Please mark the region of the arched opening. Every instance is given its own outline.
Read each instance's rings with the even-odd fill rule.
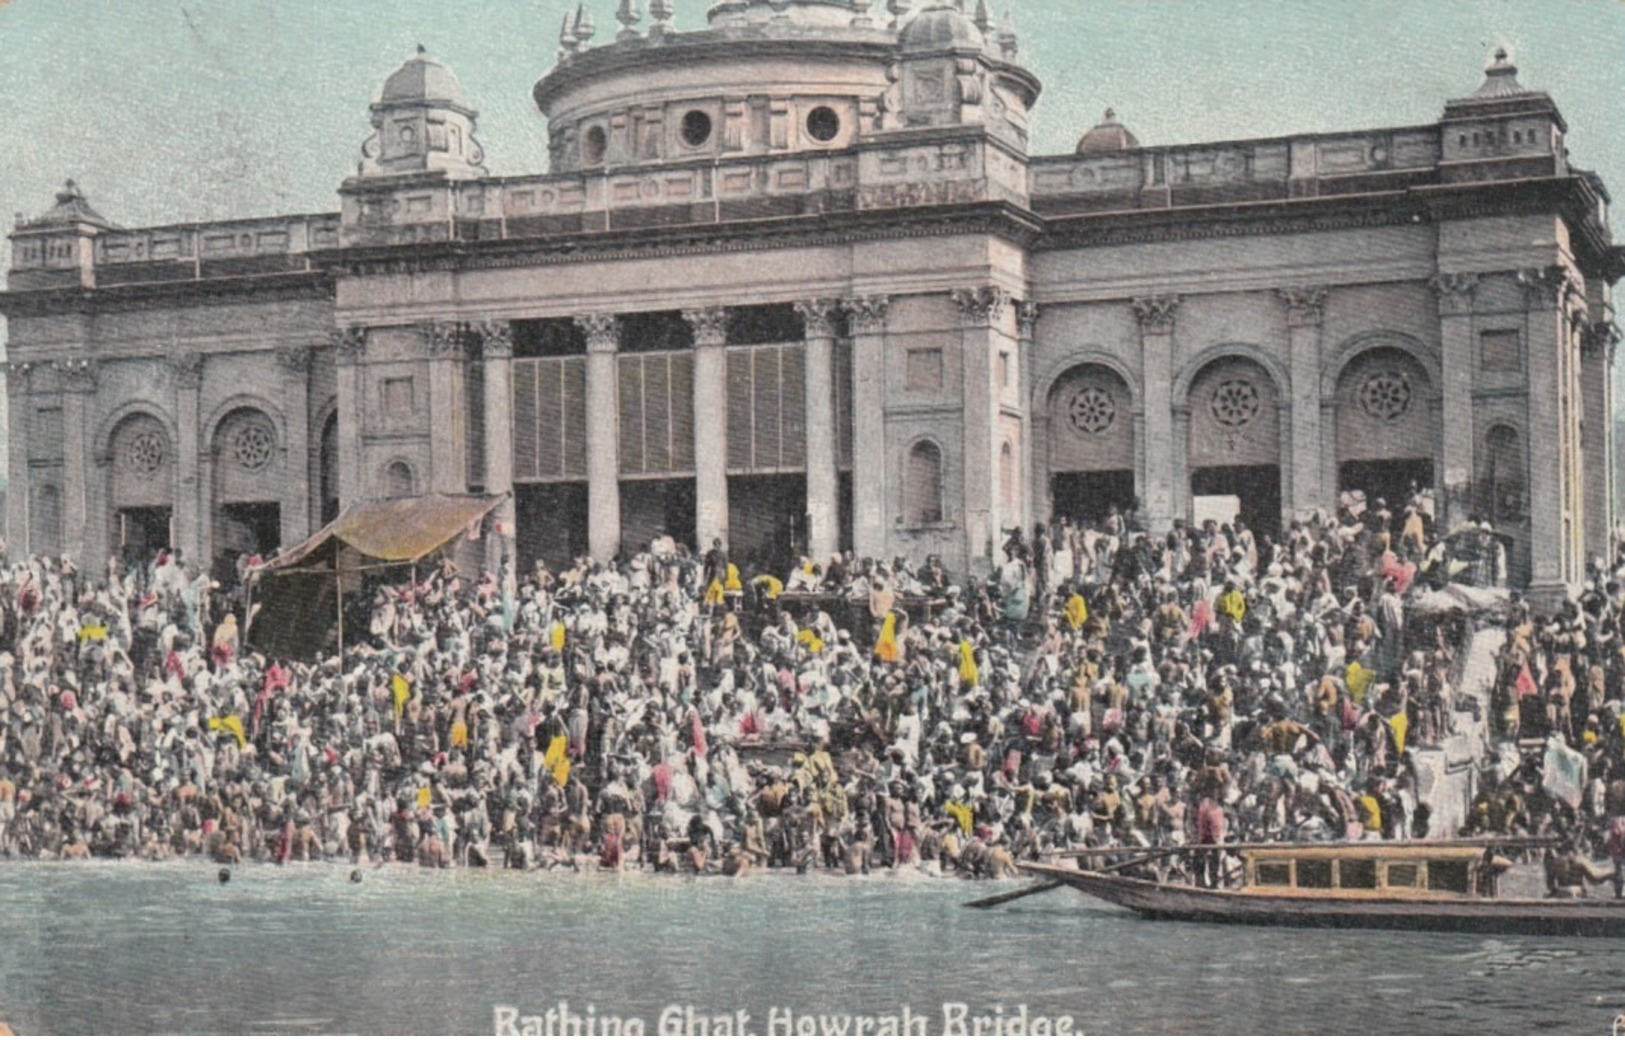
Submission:
[[[1404,506],[1416,492],[1435,487],[1434,446],[1436,440],[1430,405],[1432,386],[1426,371],[1408,353],[1389,346],[1365,351],[1350,361],[1339,375],[1336,394],[1336,441],[1338,492],[1360,492],[1372,508],[1381,502],[1392,515],[1395,525],[1403,522]]]
[[[932,441],[919,441],[910,447],[906,457],[903,487],[903,517],[906,525],[917,527],[941,522],[944,516],[942,455],[940,447]]]
[[[1515,586],[1527,585],[1530,575],[1528,477],[1524,435],[1510,424],[1497,423],[1489,426],[1477,455],[1479,465],[1474,498],[1475,511],[1479,519],[1487,522],[1497,531],[1512,538],[1507,557],[1509,583]]]
[[[1013,444],[1007,441],[1000,448],[999,472],[1001,503],[1001,512],[1008,527],[1012,520],[1020,517],[1020,506],[1018,490],[1018,471]]]
[[[415,494],[415,477],[411,465],[400,459],[387,464],[384,475],[384,498],[399,498],[410,497]]]
[[[1253,531],[1277,537],[1280,531],[1281,511],[1279,390],[1267,371],[1260,364],[1242,357],[1230,356],[1216,359],[1202,368],[1191,384],[1187,400],[1189,419],[1187,459],[1194,520],[1239,518]]]
[[[1132,394],[1124,379],[1105,366],[1090,364],[1072,369],[1056,382],[1049,395],[1048,461],[1053,516],[1095,524],[1115,509],[1124,512],[1132,506],[1135,494]]]
[[[270,558],[281,544],[281,494],[284,478],[279,439],[274,421],[261,410],[245,406],[229,413],[217,425],[211,447],[213,479],[213,555],[211,569],[216,580],[230,584],[240,578],[240,562],[246,557]]]
[[[338,419],[336,411],[324,423],[320,443],[319,466],[319,479],[321,522],[325,526],[337,517],[340,510],[339,467],[338,456]]]
[[[174,458],[172,445],[162,422],[148,413],[134,413],[121,420],[110,436],[107,449],[111,533],[108,543],[113,551],[130,564],[151,560],[159,550],[171,544],[174,503]]]

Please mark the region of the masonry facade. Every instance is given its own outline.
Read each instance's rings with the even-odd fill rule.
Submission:
[[[227,571],[237,555],[294,544],[355,500],[436,492],[512,492],[488,528],[488,563],[636,551],[662,532],[693,545],[721,537],[740,560],[779,565],[787,553],[940,556],[956,570],[989,566],[1007,528],[1134,504],[1153,531],[1228,506],[1266,534],[1355,490],[1394,502],[1413,484],[1434,488],[1447,525],[1482,517],[1514,537],[1513,576],[1538,591],[1574,586],[1613,528],[1612,285],[1625,270],[1599,178],[1570,164],[1561,113],[1499,54],[1476,91],[1446,103],[1437,124],[1286,138],[1145,147],[1109,112],[1068,155],[1031,156],[1028,119],[1040,92],[1011,27],[944,1],[794,0],[714,3],[705,30],[676,33],[669,0],[650,0],[648,30],[625,4],[614,40],[601,43],[585,8],[564,21],[558,58],[533,91],[550,133],[548,174],[494,178],[484,169],[474,108],[449,70],[422,51],[389,77],[371,109],[372,133],[333,213],[127,230],[100,216],[70,183],[45,215],[16,225],[3,308],[9,318],[10,478],[6,523],[11,545],[98,562],[167,545]]]

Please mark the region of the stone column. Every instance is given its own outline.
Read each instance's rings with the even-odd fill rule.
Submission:
[[[312,351],[307,346],[278,350],[277,361],[282,376],[287,428],[286,461],[286,485],[283,492],[281,516],[281,541],[284,548],[298,544],[311,533],[313,501],[320,496],[311,492],[311,449],[309,431],[309,375]]]
[[[511,575],[502,566],[504,560],[513,562],[516,527],[516,510],[514,498],[512,437],[512,327],[508,321],[485,321],[476,326],[481,338],[484,373],[483,388],[483,416],[484,486],[487,493],[509,495],[492,513],[490,529],[485,542],[487,568],[506,583]]]
[[[420,327],[429,359],[430,471],[419,492],[460,493],[466,492],[465,462],[466,454],[466,416],[458,373],[466,355],[465,328],[458,323],[436,322]]]
[[[1184,457],[1184,443],[1176,444],[1173,401],[1171,397],[1175,318],[1180,301],[1178,296],[1153,296],[1133,299],[1132,304],[1141,329],[1143,391],[1144,395],[1145,474],[1136,481],[1144,490],[1142,516],[1151,532],[1162,533],[1170,529],[1189,482],[1182,465],[1176,473],[1175,459]],[[1182,409],[1186,402],[1176,402]]]
[[[29,507],[32,491],[28,478],[28,427],[32,405],[28,397],[29,374],[34,366],[29,362],[8,362],[5,367],[8,406],[7,415],[8,441],[6,538],[13,559],[19,558],[31,551],[29,540]]]
[[[1279,294],[1285,305],[1288,331],[1291,387],[1289,435],[1283,462],[1290,467],[1291,501],[1285,504],[1293,519],[1306,519],[1317,509],[1330,509],[1330,491],[1321,485],[1321,442],[1327,432],[1321,427],[1320,371],[1322,317],[1326,289],[1313,287],[1279,289]]]
[[[1048,457],[1049,419],[1045,410],[1043,419],[1039,417],[1040,410],[1048,405],[1032,400],[1032,368],[1036,322],[1041,314],[1039,304],[1025,300],[1016,308],[1017,330],[1017,369],[1014,380],[1023,404],[1022,483],[1031,519],[1049,526],[1052,516]]]
[[[890,297],[881,294],[844,299],[842,306],[851,316],[853,387],[852,505],[854,551],[860,556],[885,557],[887,502],[891,500],[888,478],[893,471],[885,444],[886,362],[886,320]]]
[[[92,482],[94,477],[88,427],[91,420],[89,398],[96,390],[97,364],[93,359],[67,358],[56,362],[62,385],[63,438],[62,537],[61,548],[90,573],[101,574],[105,561],[99,549],[109,521],[92,515]]]
[[[1588,557],[1601,556],[1606,562],[1611,556],[1611,532],[1614,520],[1614,463],[1612,413],[1610,400],[1614,377],[1615,352],[1620,339],[1620,329],[1610,321],[1592,322],[1587,332],[1581,363],[1583,422],[1582,450],[1584,463],[1585,550]]]
[[[840,302],[832,299],[809,299],[792,304],[804,323],[804,409],[806,436],[806,511],[808,523],[807,553],[814,560],[826,562],[839,547],[838,515],[837,438],[834,402],[834,380],[835,314]]]
[[[363,402],[364,374],[362,370],[366,343],[366,329],[356,326],[332,332],[336,359],[337,459],[339,502],[340,511],[365,497],[365,483],[361,469],[362,459],[361,417],[364,412]]]
[[[1006,291],[992,286],[952,291],[951,296],[960,311],[962,324],[963,414],[963,481],[962,496],[966,554],[973,572],[986,573],[1000,557],[997,549],[1005,542],[1003,528],[1014,525],[1004,515],[999,475],[999,411],[1000,389],[997,385],[994,362],[1010,297]]]
[[[1466,521],[1474,509],[1473,493],[1475,472],[1474,448],[1476,424],[1473,412],[1473,378],[1477,366],[1474,348],[1473,309],[1479,274],[1470,272],[1440,273],[1430,282],[1438,295],[1441,336],[1441,390],[1442,428],[1440,492],[1443,527],[1447,531]]]
[[[1569,288],[1566,270],[1558,266],[1519,271],[1517,277],[1525,292],[1527,330],[1528,444],[1540,452],[1529,451],[1531,562],[1530,599],[1541,609],[1552,609],[1577,584],[1573,531],[1580,520],[1571,506],[1569,440],[1565,417],[1566,380],[1564,354],[1569,348],[1570,333],[1565,309]]]
[[[609,561],[621,550],[621,515],[619,485],[619,431],[616,357],[619,343],[619,321],[613,314],[596,313],[575,317],[575,322],[585,333],[587,348],[585,367],[586,403],[586,435],[589,553],[596,560]]]
[[[721,306],[684,310],[683,316],[693,329],[695,341],[694,381],[694,441],[696,516],[696,543],[700,552],[708,549],[713,538],[719,538],[727,546],[729,513],[726,467],[727,453],[727,418],[726,309]]]
[[[185,352],[170,358],[175,387],[176,453],[174,516],[172,526],[175,545],[184,563],[194,567],[207,567],[205,535],[209,526],[210,504],[202,497],[205,480],[202,470],[207,464],[207,454],[200,442],[201,427],[200,396],[204,359],[201,353]]]

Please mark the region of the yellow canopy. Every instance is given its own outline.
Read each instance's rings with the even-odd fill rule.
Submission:
[[[432,495],[362,502],[353,504],[332,522],[302,542],[255,569],[258,574],[270,573],[294,567],[335,539],[372,561],[387,563],[409,563],[422,558],[479,521],[504,500],[505,495]]]

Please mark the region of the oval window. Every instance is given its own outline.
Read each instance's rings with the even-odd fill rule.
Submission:
[[[692,110],[684,115],[681,122],[680,132],[683,142],[692,148],[705,144],[712,132],[712,120],[704,111]]]
[[[840,117],[829,106],[819,106],[808,114],[806,124],[809,135],[819,142],[829,142],[838,135],[841,125]]]
[[[588,166],[594,166],[603,162],[607,146],[606,134],[603,128],[599,126],[593,126],[586,131],[582,138],[581,147],[582,163]]]

